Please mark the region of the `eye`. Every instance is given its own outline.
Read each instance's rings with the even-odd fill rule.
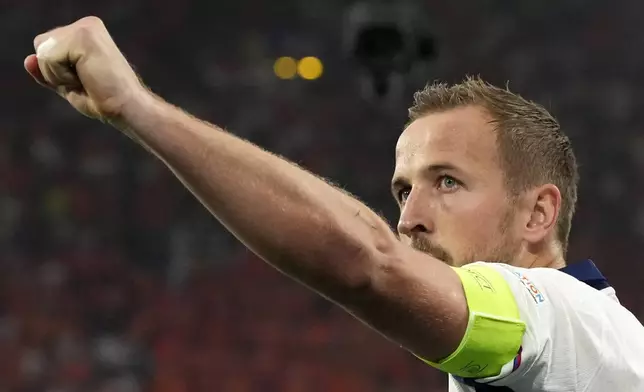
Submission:
[[[459,181],[452,177],[447,175],[443,175],[438,178],[437,184],[439,189],[443,190],[448,192],[457,190],[460,186],[461,184]]]
[[[412,188],[406,187],[402,188],[397,192],[397,197],[398,201],[402,204],[406,201],[409,196],[411,189]]]

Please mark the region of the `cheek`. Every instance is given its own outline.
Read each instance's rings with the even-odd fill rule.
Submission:
[[[445,230],[449,230],[455,238],[460,238],[470,243],[484,242],[488,240],[498,233],[500,224],[506,210],[505,206],[497,199],[490,198],[483,195],[472,192],[463,191],[444,195],[440,204],[440,216]]]
[[[497,198],[490,197],[479,193],[466,191],[458,191],[458,192],[443,195],[440,203],[442,212],[447,216],[452,216],[456,219],[461,220],[468,220],[468,223],[483,223],[479,221],[489,221],[498,220],[504,210],[504,204]]]

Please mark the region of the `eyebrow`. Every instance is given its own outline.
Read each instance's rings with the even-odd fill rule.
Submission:
[[[423,173],[432,173],[444,171],[460,171],[459,168],[452,164],[448,163],[438,163],[425,166],[422,170]],[[391,188],[392,193],[397,199],[396,190],[409,185],[410,181],[404,176],[397,175],[392,179]]]

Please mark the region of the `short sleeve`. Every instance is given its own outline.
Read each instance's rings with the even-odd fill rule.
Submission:
[[[477,262],[455,269],[461,278],[470,313],[467,331],[457,350],[446,359],[437,363],[428,363],[450,374],[452,380],[458,384],[476,387],[482,384],[507,387],[511,390],[544,390],[598,392],[611,391],[635,392],[644,390],[644,328],[634,315],[616,301],[612,287],[601,291],[559,270],[548,268],[526,269],[498,263]]]
[[[490,383],[500,386],[512,386],[515,380],[526,376],[532,371],[531,376],[538,378],[544,376],[533,370],[537,370],[534,366],[551,356],[553,348],[552,343],[556,313],[563,311],[558,301],[553,302],[549,297],[541,279],[533,274],[531,270],[513,267],[502,264],[490,263],[474,263],[472,267],[493,269],[499,273],[507,284],[518,310],[518,316],[525,326],[519,346],[514,356],[503,365],[497,374],[483,377],[472,378],[466,381],[480,383]],[[566,351],[566,346],[560,348]],[[558,273],[555,269],[551,271]]]
[[[637,318],[617,301],[612,287],[597,289],[561,271],[550,268],[525,269],[504,264],[477,262],[457,269],[467,299],[470,315],[467,331],[458,349],[449,357],[434,366],[450,374],[450,381],[455,383],[451,390],[470,390],[461,386],[467,385],[476,389],[483,384],[517,391],[540,390],[549,391],[600,392],[609,391],[638,392],[644,390],[644,328]],[[473,321],[483,318],[483,324]]]
[[[507,363],[513,361],[520,350],[526,326],[520,315],[519,308],[511,288],[503,274],[484,265],[471,265],[463,268],[454,268],[461,281],[468,306],[469,316],[467,328],[459,346],[450,356],[437,363],[425,362],[443,371],[456,376],[470,378],[477,378],[501,375]]]
[[[616,331],[626,331],[635,326],[641,335],[641,326],[628,311],[607,295],[563,272],[549,268],[526,269],[498,263],[474,263],[497,271],[503,276],[511,291],[518,307],[520,318],[526,326],[519,350],[514,358],[506,363],[497,375],[472,379],[462,378],[462,382],[472,385],[483,384],[508,387],[513,390],[535,390],[598,391],[610,390],[609,385],[622,386],[616,390],[632,391],[639,390],[630,388],[634,383],[625,381],[633,367],[622,360],[629,357],[628,338]]]

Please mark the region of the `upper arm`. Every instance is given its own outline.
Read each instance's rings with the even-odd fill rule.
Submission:
[[[387,337],[413,353],[424,358],[435,360],[447,357],[459,346],[468,324],[468,307],[459,275],[450,267],[436,259],[397,242],[387,251],[378,251],[368,255],[371,260],[367,285],[336,299],[342,306],[359,319]]]
[[[470,266],[466,268],[453,268],[436,259],[400,244],[395,251],[380,255],[370,275],[370,284],[360,293],[344,300],[342,304],[351,313],[389,338],[432,365],[446,372],[459,376],[477,378],[500,375],[505,365],[514,359],[519,351],[526,327],[519,314],[519,308],[512,290],[502,274],[494,269],[484,266]]]

